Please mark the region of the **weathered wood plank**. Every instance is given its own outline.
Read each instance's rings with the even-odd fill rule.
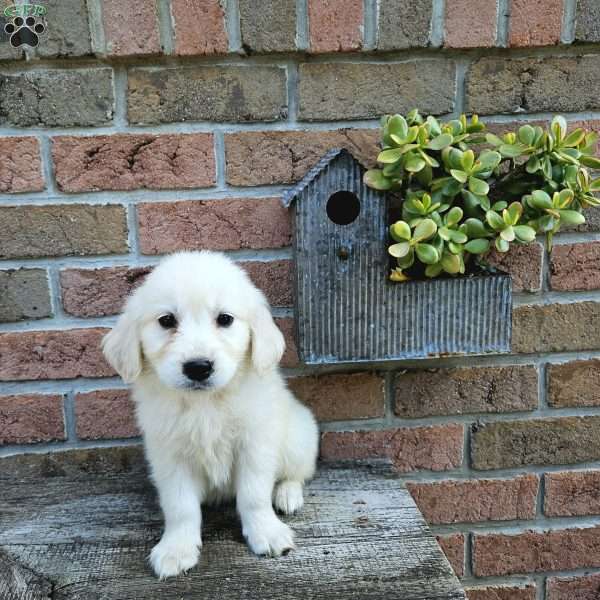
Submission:
[[[233,506],[204,509],[203,546],[200,565],[187,574],[160,583],[152,574],[145,558],[161,535],[162,519],[153,488],[149,482],[141,450],[135,446],[6,458],[0,463],[0,598],[8,600],[36,600],[49,597],[55,600],[135,600],[157,598],[231,599],[268,600],[340,598],[423,600],[464,600],[464,593],[406,489],[386,465],[333,464],[320,466],[318,477],[306,489],[306,505],[299,515],[284,518],[296,531],[297,550],[279,559],[258,558],[250,553],[241,536],[240,526]]]

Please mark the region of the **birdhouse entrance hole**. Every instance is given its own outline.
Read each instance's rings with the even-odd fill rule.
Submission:
[[[360,213],[360,202],[358,197],[355,193],[348,191],[337,191],[330,196],[327,202],[326,209],[329,219],[336,224],[341,225],[347,225],[356,220]]]

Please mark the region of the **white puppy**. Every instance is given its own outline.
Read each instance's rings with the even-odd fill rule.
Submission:
[[[293,547],[293,531],[275,515],[273,506],[288,515],[303,506],[302,485],[314,474],[318,443],[317,427],[312,414],[291,395],[276,367],[285,349],[284,338],[272,319],[265,296],[255,288],[244,271],[223,255],[209,252],[178,253],[163,260],[130,297],[114,329],[103,340],[103,350],[109,362],[126,382],[132,383],[138,422],[144,437],[146,453],[165,518],[165,531],[149,558],[158,577],[173,576],[196,565],[201,545],[201,503],[236,498],[244,535],[253,553],[277,556]]]

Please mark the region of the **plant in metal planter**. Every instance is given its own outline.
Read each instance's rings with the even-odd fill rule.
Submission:
[[[599,134],[578,129],[568,133],[565,118],[556,116],[547,130],[538,126],[524,125],[516,131],[499,136],[485,132],[486,127],[475,114],[470,120],[465,116],[443,123],[430,116],[425,119],[415,109],[405,117],[399,114],[382,117],[382,150],[376,159],[382,168],[367,170],[363,180],[372,189],[399,193],[402,198],[402,220],[391,225],[390,232],[393,242],[388,253],[397,259],[397,266],[391,273],[391,280],[404,281],[423,271],[426,277],[464,274],[469,264],[484,265],[485,254],[494,246],[499,252],[507,252],[512,243],[523,244],[532,242],[538,234],[545,233],[549,248],[556,232],[564,225],[578,225],[585,221],[582,209],[600,204],[594,193],[600,191],[600,178],[592,180],[588,168],[600,168],[600,160],[594,156]]]

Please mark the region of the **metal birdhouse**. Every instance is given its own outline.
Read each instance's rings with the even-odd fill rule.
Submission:
[[[508,352],[510,348],[512,308],[511,281],[509,275],[497,274],[396,283],[389,281],[389,258],[387,252],[389,217],[388,196],[367,187],[363,182],[364,168],[347,150],[336,149],[327,153],[283,199],[285,207],[293,205],[295,228],[294,238],[295,260],[295,307],[297,342],[301,359],[308,364],[346,363],[425,358],[440,356]]]

